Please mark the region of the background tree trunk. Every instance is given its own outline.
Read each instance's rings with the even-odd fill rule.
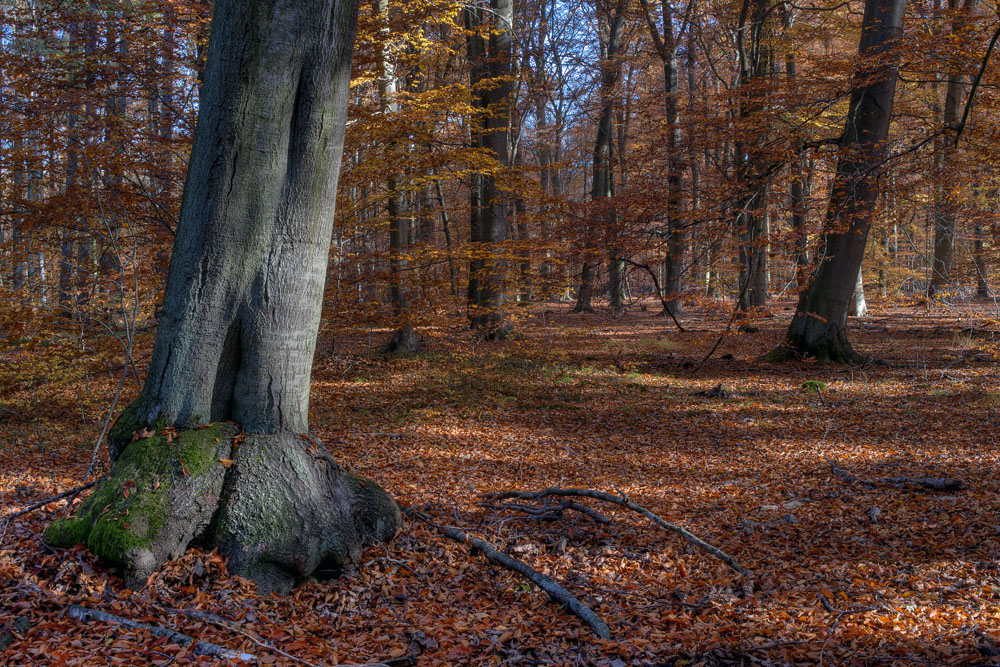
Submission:
[[[878,179],[883,171],[898,68],[898,54],[894,50],[901,35],[906,0],[867,0],[859,51],[862,61],[856,76],[844,131],[840,142],[842,151],[831,192],[819,265],[813,274],[808,289],[801,294],[795,314],[786,335],[786,346],[800,355],[813,356],[823,361],[851,362],[860,360],[847,339],[846,320],[848,309],[857,284],[878,192]]]

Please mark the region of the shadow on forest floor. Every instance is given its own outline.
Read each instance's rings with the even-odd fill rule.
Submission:
[[[246,636],[156,611],[188,605],[241,621],[243,630],[311,663],[383,660],[419,654],[419,664],[852,664],[969,663],[982,659],[983,635],[999,638],[1000,466],[995,438],[1000,399],[992,336],[979,325],[987,315],[965,307],[910,316],[913,309],[889,308],[850,329],[856,348],[886,363],[858,368],[755,361],[780,341],[789,311],[757,321],[758,333],[728,335],[701,368],[694,371],[726,326],[721,315],[692,311],[681,334],[669,320],[634,311],[621,317],[569,315],[567,305],[549,304],[544,321],[525,322],[518,337],[504,343],[477,343],[462,329],[425,331],[428,353],[390,360],[368,350],[366,332],[337,332],[338,353],[317,359],[312,400],[312,423],[340,462],[385,484],[405,506],[422,505],[440,520],[494,543],[560,581],[610,623],[615,640],[595,640],[582,624],[524,581],[479,559],[422,524],[410,524],[396,541],[367,555],[362,571],[339,580],[305,584],[293,596],[260,598],[250,583],[225,576],[217,560],[194,550],[168,566],[137,593],[129,593],[83,550],[50,553],[34,537],[61,508],[56,505],[12,525],[0,550],[1,626],[27,615],[33,626],[7,649],[10,656],[29,656],[39,645],[68,659],[91,650],[96,662],[137,654],[177,659],[179,648],[149,637],[73,624],[61,616],[69,604],[79,601],[131,617],[157,617],[186,633],[254,653],[269,653]],[[0,498],[11,510],[80,482],[96,429],[93,416],[82,424],[71,408],[80,385],[53,391],[51,415],[25,410],[26,395],[5,396],[9,412],[1,412]],[[538,489],[554,485],[618,491],[727,551],[756,574],[752,582],[739,580],[720,562],[632,513],[593,505],[614,521],[606,526],[577,515],[550,522],[482,506],[484,492]],[[882,483],[872,488],[831,475],[831,459],[863,481],[895,477],[947,477],[963,481],[965,489],[940,493]],[[89,380],[87,392],[112,391],[113,376]],[[720,399],[698,394],[720,384],[729,392]]]

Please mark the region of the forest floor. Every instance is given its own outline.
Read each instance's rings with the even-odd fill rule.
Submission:
[[[725,310],[691,309],[680,333],[670,321],[636,309],[621,317],[569,315],[567,305],[531,306],[518,336],[503,343],[478,343],[462,327],[424,331],[427,352],[408,358],[384,358],[372,348],[386,333],[337,332],[337,350],[317,356],[312,397],[313,428],[346,467],[376,479],[400,501],[522,559],[561,583],[606,620],[614,636],[605,641],[527,581],[489,562],[422,522],[409,521],[395,541],[366,552],[361,570],[337,580],[305,583],[288,596],[259,596],[253,583],[226,574],[222,558],[193,550],[160,570],[141,590],[131,591],[82,548],[57,552],[40,543],[39,533],[67,508],[61,500],[15,519],[0,531],[0,651],[0,664],[188,664],[207,659],[145,631],[73,620],[66,611],[80,604],[254,654],[261,663],[329,665],[334,663],[567,665],[890,664],[989,664],[1000,636],[1000,452],[996,442],[1000,392],[996,359],[1000,336],[992,306],[875,306],[869,319],[851,323],[850,336],[859,350],[883,362],[862,367],[761,363],[757,358],[780,342],[793,304],[781,302],[755,333],[727,334],[711,358],[699,364],[727,327]],[[11,384],[0,397],[0,515],[82,484],[96,434],[119,377],[106,359],[87,358],[88,372],[56,385]],[[535,490],[555,485],[621,493],[726,551],[754,574],[745,580],[715,558],[630,511],[585,501],[613,521],[604,525],[573,511],[552,522],[484,506],[483,493],[512,489]],[[898,477],[959,479],[960,490],[933,491]],[[204,617],[170,612],[194,608],[238,623],[229,629]],[[726,391],[721,397],[700,396],[720,383]],[[136,393],[130,380],[122,404]]]

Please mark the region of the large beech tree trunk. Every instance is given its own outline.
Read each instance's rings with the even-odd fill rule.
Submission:
[[[786,335],[786,346],[799,355],[815,357],[823,361],[852,362],[860,360],[847,339],[846,318],[856,287],[878,193],[878,183],[887,153],[887,139],[897,77],[898,55],[893,51],[901,34],[906,0],[867,0],[859,51],[863,61],[856,75],[844,131],[840,142],[842,152],[832,188],[818,267],[812,275],[807,289],[801,294],[795,314]]]
[[[80,543],[118,567],[129,585],[140,584],[169,558],[179,556],[192,542],[229,556],[229,570],[255,579],[264,590],[285,590],[309,574],[334,575],[357,562],[363,544],[392,537],[402,520],[392,499],[372,481],[344,472],[308,430],[310,378],[334,214],[334,198],[343,143],[351,56],[357,13],[357,0],[218,0],[215,7],[203,94],[157,339],[142,395],[120,416],[109,437],[113,463],[110,475],[72,517],[57,521],[45,532],[48,542],[63,545]]]

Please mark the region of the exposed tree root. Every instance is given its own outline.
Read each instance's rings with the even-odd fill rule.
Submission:
[[[181,556],[190,545],[216,549],[229,559],[229,571],[254,579],[262,592],[286,592],[308,576],[331,578],[357,565],[364,545],[390,539],[401,523],[398,507],[374,481],[343,471],[320,442],[302,433],[246,434],[235,424],[224,422],[181,431],[167,426],[160,432],[144,431],[125,447],[108,476],[71,516],[60,518],[45,530],[45,543],[63,549],[80,543],[117,569],[128,587],[138,588],[166,561]]]
[[[522,561],[499,551],[486,541],[469,536],[457,528],[439,525],[431,521],[427,515],[412,508],[406,513],[441,531],[446,537],[462,544],[468,544],[475,550],[480,551],[487,559],[523,576],[543,590],[555,601],[564,606],[588,625],[598,637],[608,639],[611,635],[610,628],[599,616],[570,593],[567,589]]]
[[[651,511],[633,502],[624,493],[618,496],[588,489],[551,487],[537,492],[507,491],[487,494],[487,497],[497,499],[512,499],[535,500],[546,497],[555,496],[586,497],[607,502],[621,506],[643,515],[661,527],[682,536],[691,543],[722,560],[731,568],[743,576],[752,577],[752,573],[740,565],[737,561],[720,549],[706,542],[681,526],[666,521]]]

